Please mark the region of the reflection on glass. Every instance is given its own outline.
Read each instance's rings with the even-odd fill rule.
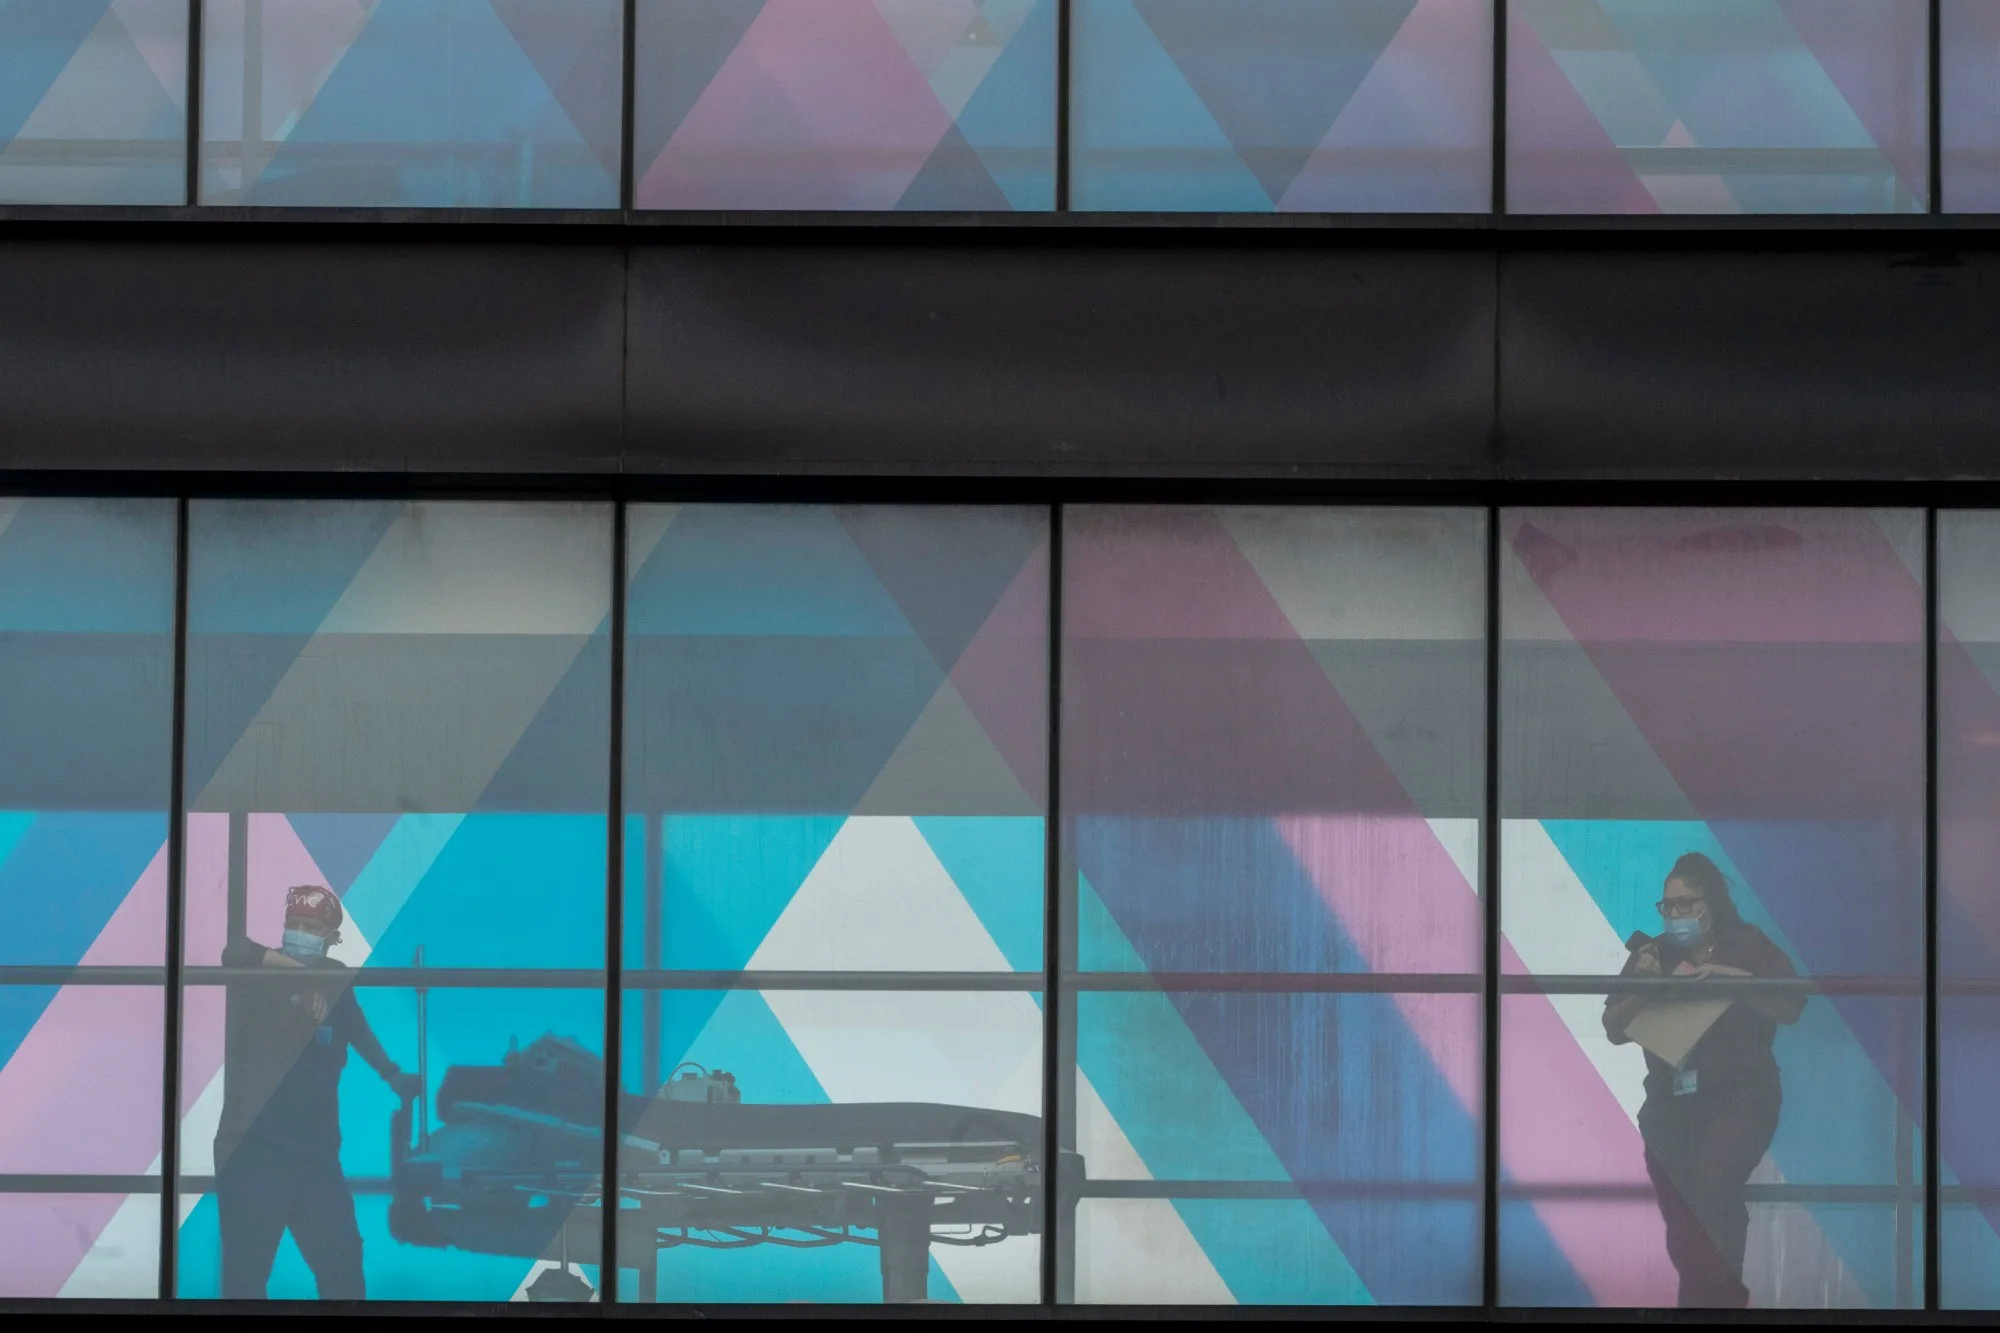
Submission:
[[[1928,197],[1928,8],[1925,0],[1517,0],[1507,9],[1507,208],[1520,213],[1922,213]]]
[[[0,1239],[0,1297],[148,1297],[158,1294],[163,993],[157,971],[165,961],[166,839],[170,776],[175,507],[171,501],[0,499],[0,797]],[[22,967],[41,971],[33,985],[20,980]]]
[[[0,203],[174,205],[185,203],[186,88],[189,0],[9,0],[0,6],[0,186]]]
[[[635,506],[629,511],[624,1016],[625,1145],[619,1236],[626,1297],[645,1301],[1037,1301],[1045,1168],[1041,1109],[1048,583],[1047,512],[1036,508]]]
[[[211,0],[203,7],[202,203],[213,204],[406,207],[616,208],[620,180],[623,5],[617,0]]]
[[[638,207],[655,209],[1048,211],[1055,203],[1058,0],[747,0],[637,0],[633,163]]]
[[[1077,0],[1072,17],[1072,206],[1084,210],[1484,212],[1491,208],[1491,6],[1488,0],[1243,0]]]
[[[1996,1092],[2000,1094],[2000,856],[2000,663],[2000,513],[1940,511],[1936,516],[1939,591],[1938,660],[1938,781],[1939,1139],[1943,1190],[1940,1236],[1943,1305],[1961,1309],[2000,1309],[2000,1146],[1992,1132]]]
[[[609,696],[610,508],[586,504],[195,503],[190,510],[185,971],[179,1294],[236,1298],[589,1299],[595,1290],[602,1152],[602,999]]]
[[[1500,1273],[1503,1300],[1528,1305],[1899,1307],[1921,1302],[1917,1122],[1922,1097],[1923,517],[1914,511],[1525,510],[1503,513],[1501,756],[1503,958]]]
[[[1479,1300],[1481,1081],[1479,835],[1483,765],[1484,520],[1480,510],[1071,507],[1064,512],[1063,774],[1066,919],[1073,921],[1074,1069],[1063,1110],[1079,1154],[1065,1188],[1080,1200],[1062,1254],[1063,1298],[1092,1303],[1453,1304]]]

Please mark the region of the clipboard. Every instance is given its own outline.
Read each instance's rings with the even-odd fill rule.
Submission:
[[[1625,1027],[1627,1035],[1649,1052],[1678,1070],[1699,1040],[1734,1001],[1730,999],[1675,1001],[1647,1007],[1634,1016]],[[1691,969],[1683,962],[1676,970],[1677,974]]]

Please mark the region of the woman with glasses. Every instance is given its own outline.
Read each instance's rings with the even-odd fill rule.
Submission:
[[[1679,1276],[1679,1305],[1684,1308],[1745,1308],[1750,1294],[1741,1279],[1749,1224],[1743,1189],[1773,1140],[1781,1104],[1780,1074],[1772,1049],[1778,1025],[1796,1022],[1806,1001],[1802,992],[1788,990],[1733,999],[1676,1065],[1647,1050],[1646,1098],[1638,1116],[1647,1165],[1662,1211],[1669,1254]],[[1742,920],[1730,897],[1728,882],[1708,856],[1690,851],[1675,861],[1657,906],[1665,927],[1659,936],[1635,943],[1621,976],[1679,977],[1696,982],[1712,978],[1789,978],[1797,975],[1791,961],[1763,932]],[[1688,996],[1642,994],[1608,996],[1602,1021],[1614,1045],[1636,1040],[1627,1029],[1642,1012],[1661,1004],[1686,1003]]]

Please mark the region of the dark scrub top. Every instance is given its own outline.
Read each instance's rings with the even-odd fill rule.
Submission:
[[[224,1101],[217,1136],[218,1160],[248,1137],[292,1152],[337,1158],[340,1145],[338,1086],[349,1046],[366,1025],[349,985],[326,974],[348,971],[344,964],[325,958],[305,958],[301,969],[283,969],[265,964],[263,946],[241,938],[226,947],[222,960],[225,967],[259,967],[284,979],[246,981],[229,985]],[[329,1006],[324,1020],[314,1018],[310,998],[315,989],[325,996]]]
[[[1742,1093],[1778,1096],[1779,1072],[1772,1049],[1778,1023],[1796,1021],[1806,1001],[1803,993],[1759,998],[1760,1005],[1738,998],[1702,1036],[1684,1061],[1682,1069],[1695,1071],[1699,1095]],[[1797,976],[1793,963],[1761,930],[1745,923],[1721,931],[1706,961],[1742,969],[1756,977],[1785,978]],[[1678,1070],[1648,1051],[1645,1087],[1648,1105],[1657,1106],[1673,1102]],[[1688,954],[1663,938],[1658,944],[1663,976],[1670,975]],[[1635,976],[1640,954],[1636,949],[1629,954],[1620,976]],[[1624,1031],[1612,1031],[1607,1021],[1607,1036],[1616,1045],[1633,1041]]]

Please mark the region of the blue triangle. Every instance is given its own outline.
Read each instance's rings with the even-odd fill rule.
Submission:
[[[547,117],[555,97],[513,35],[484,0],[407,0],[378,5],[245,198],[252,203],[440,206],[477,201],[516,203],[512,186],[459,161],[452,146],[504,144],[589,149],[566,113]],[[371,160],[362,145],[370,143],[437,145],[438,152],[416,167]],[[334,164],[322,153],[292,145],[351,145],[353,153]]]
[[[961,893],[995,941],[1012,969],[1031,972],[1041,970],[1044,951],[1044,822],[1039,816],[920,816],[913,821]]]
[[[1130,0],[1096,0],[1076,10],[1073,40],[1076,66],[1072,115],[1074,208],[1086,210],[1271,212],[1273,201]],[[1093,160],[1100,152],[1143,160],[1150,151],[1170,162],[1198,152],[1204,158],[1201,166],[1118,166]]]
[[[1057,0],[1036,0],[1034,9],[1018,29],[961,112],[955,126],[982,160],[1012,208],[1018,211],[1048,211],[1054,208],[1055,187]],[[1033,160],[1022,150],[1044,150]]]

